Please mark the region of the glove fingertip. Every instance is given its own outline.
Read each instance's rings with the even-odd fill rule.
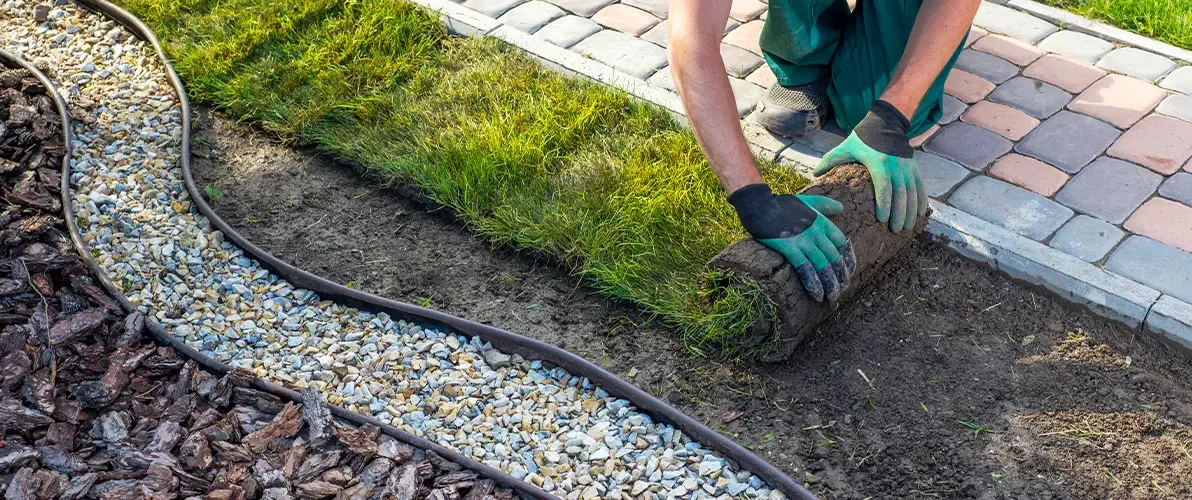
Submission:
[[[824,298],[824,290],[817,273],[813,266],[810,262],[805,262],[796,267],[796,273],[799,277],[805,289],[810,297],[817,302],[823,302]]]

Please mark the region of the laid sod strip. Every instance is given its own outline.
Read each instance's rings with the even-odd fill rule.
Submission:
[[[1192,0],[1040,0],[1045,4],[1068,10],[1086,17],[1102,21],[1132,32],[1186,49],[1192,50]]]
[[[636,303],[678,327],[693,350],[703,350],[711,343],[732,354],[739,350],[734,343],[769,305],[759,289],[731,275],[704,270],[711,257],[744,234],[690,133],[657,108],[637,102],[623,92],[558,75],[492,38],[450,38],[433,14],[400,0],[337,2],[314,0],[281,3],[264,0],[129,0],[121,3],[155,29],[195,98],[218,107],[237,119],[252,121],[293,142],[370,169],[384,179],[414,185],[431,200],[453,209],[470,228],[495,242],[553,255],[602,293]],[[770,163],[763,172],[777,190],[796,191],[807,181]]]

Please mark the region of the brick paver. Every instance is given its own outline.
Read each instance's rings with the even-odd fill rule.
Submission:
[[[1035,159],[1014,153],[1000,157],[988,170],[989,175],[1006,181],[1044,196],[1051,197],[1068,181],[1069,177],[1066,173]]]
[[[667,64],[666,50],[656,45],[617,31],[604,30],[588,37],[574,46],[574,50],[638,78],[645,79]]]
[[[989,129],[1008,139],[1016,141],[1020,139],[1036,127],[1041,121],[1017,109],[1005,105],[987,101],[980,101],[969,108],[961,117],[962,121]]]
[[[509,10],[498,19],[504,24],[532,34],[536,32],[548,23],[565,15],[562,9],[552,4],[539,0],[532,0]]]
[[[766,92],[766,89],[742,79],[730,77],[729,80],[733,93],[739,116],[743,116],[749,112],[760,100]]]
[[[1188,252],[1192,252],[1192,207],[1181,203],[1161,198],[1153,198],[1141,206],[1124,224],[1125,229],[1137,234],[1143,235],[1176,247]]]
[[[762,54],[759,43],[759,37],[765,21],[755,20],[744,24],[734,29],[725,36],[723,40],[725,42],[745,49],[757,55],[761,56]]]
[[[978,76],[959,69],[954,68],[950,72],[945,83],[945,91],[948,95],[952,95],[964,103],[971,104],[979,101],[989,95],[995,88],[994,84]]]
[[[1087,63],[1061,56],[1048,54],[1044,56],[1026,68],[1023,72],[1024,76],[1045,82],[1056,86],[1070,93],[1078,93],[1084,90],[1090,85],[1106,75],[1106,71]]]
[[[971,26],[967,37],[965,43],[966,48],[970,46],[983,37],[988,35],[987,31],[979,27],[975,26]]]
[[[669,0],[620,0],[625,4],[648,12],[660,18],[665,19],[668,17],[669,8],[670,4]]]
[[[1098,62],[1097,66],[1110,71],[1134,77],[1152,83],[1176,67],[1176,63],[1168,58],[1145,51],[1131,47],[1122,47],[1111,52]]]
[[[467,0],[462,5],[488,16],[495,18],[500,17],[502,14],[516,6],[521,4],[527,0]]]
[[[602,30],[599,25],[588,19],[573,15],[568,15],[552,22],[535,32],[535,36],[564,48],[569,48],[584,39]]]
[[[1072,210],[1052,200],[1010,184],[985,176],[977,176],[967,181],[949,197],[948,202],[957,208],[982,219],[1002,226],[1009,230],[1035,240],[1042,240],[1051,234],[1075,214]]]
[[[1165,181],[1159,190],[1159,195],[1182,203],[1186,205],[1192,206],[1192,173],[1184,172],[1180,172],[1173,175]]]
[[[1049,245],[1068,254],[1089,262],[1095,262],[1100,260],[1122,239],[1125,234],[1122,230],[1106,222],[1084,215],[1078,215],[1063,226],[1050,240]]]
[[[767,7],[766,3],[755,0],[733,0],[730,12],[731,18],[741,22],[747,22],[757,18],[766,11]]]
[[[601,10],[591,18],[595,22],[605,27],[637,37],[643,34],[651,28],[662,21],[649,12],[624,4],[619,3],[608,6]]]
[[[955,122],[945,127],[928,141],[924,147],[927,152],[939,155],[954,161],[973,170],[981,170],[998,158],[1011,150],[1013,145],[1010,141],[995,133],[984,128],[960,122]]]
[[[1157,114],[1146,117],[1124,133],[1108,150],[1107,154],[1139,164],[1162,174],[1169,175],[1178,171],[1185,162],[1192,157],[1192,123]]]
[[[763,64],[763,59],[755,54],[739,47],[730,44],[722,43],[720,47],[721,55],[727,71],[730,76],[740,78],[745,78],[757,68]]]
[[[1192,95],[1192,66],[1184,66],[1173,71],[1160,82],[1160,86],[1167,89],[1181,92],[1185,94]]]
[[[1177,248],[1143,236],[1131,236],[1112,252],[1105,265],[1106,269],[1173,296],[1187,302],[1192,302],[1192,255]]]
[[[653,27],[641,36],[642,39],[658,45],[664,48],[668,46],[669,36],[669,20],[664,20]]]
[[[1102,157],[1091,163],[1069,181],[1055,197],[1057,201],[1080,212],[1088,214],[1112,223],[1121,223],[1145,200],[1154,193],[1162,181],[1162,177],[1146,169],[1130,163],[1106,157]]]
[[[1114,48],[1113,44],[1105,40],[1086,34],[1068,30],[1062,30],[1051,35],[1038,44],[1038,48],[1090,64],[1097,62]]]
[[[1192,122],[1192,97],[1181,94],[1173,94],[1169,96],[1156,108],[1156,112],[1183,120],[1187,122]]]
[[[1044,51],[1028,43],[1012,38],[999,35],[991,35],[982,38],[972,45],[972,49],[988,53],[1011,62],[1019,66],[1026,66],[1044,55]]]
[[[933,124],[928,130],[917,136],[910,139],[909,143],[912,148],[919,148],[928,140],[938,132],[941,128],[939,124]]]
[[[1039,159],[1068,173],[1076,173],[1104,151],[1118,138],[1120,132],[1112,126],[1089,117],[1068,111],[1061,111],[1038,126],[1015,147],[1016,152]]]
[[[988,2],[982,2],[977,14],[974,24],[994,33],[999,33],[1031,43],[1036,43],[1059,29],[1052,24],[1028,14],[1006,7]]]
[[[971,171],[952,161],[936,155],[917,150],[914,154],[920,170],[921,180],[925,183],[928,196],[938,198],[946,194],[967,177]]]
[[[591,17],[603,8],[618,1],[616,0],[546,0],[569,12],[584,17]]]
[[[747,77],[746,80],[767,89],[776,84],[776,77],[767,64],[762,64]]]
[[[989,100],[994,102],[1008,105],[1022,110],[1034,118],[1043,119],[1050,117],[1062,109],[1072,99],[1072,95],[1053,85],[1024,77],[1016,77],[1001,85],[989,96]]]
[[[1068,109],[1095,117],[1110,123],[1119,128],[1126,128],[1134,124],[1158,105],[1168,95],[1165,91],[1149,83],[1127,76],[1111,74],[1096,82],[1082,93],[1068,105]]]
[[[955,67],[981,77],[995,84],[1000,84],[1015,76],[1019,70],[1018,66],[1004,59],[987,53],[974,50],[964,50],[957,60]]]
[[[944,94],[943,101],[942,116],[938,123],[941,125],[946,125],[958,119],[962,113],[966,110],[968,106],[958,99],[950,95]]]

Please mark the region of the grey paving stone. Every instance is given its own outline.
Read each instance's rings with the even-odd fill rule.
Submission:
[[[742,79],[730,77],[729,80],[733,93],[739,116],[745,116],[760,100],[766,92],[766,89]]]
[[[939,155],[956,162],[972,170],[981,170],[990,164],[999,157],[1010,151],[1013,145],[1010,141],[994,132],[981,127],[961,122],[955,122],[944,127],[929,139],[923,148],[927,152]]]
[[[654,43],[662,47],[667,47],[669,35],[669,20],[663,20],[641,36],[641,39]]]
[[[1089,262],[1096,262],[1101,260],[1122,238],[1125,234],[1122,230],[1106,222],[1084,215],[1078,215],[1063,226],[1053,237],[1050,242],[1050,246],[1073,256]]]
[[[1173,71],[1162,80],[1159,85],[1164,88],[1184,93],[1188,95],[1192,95],[1192,66],[1184,66]]]
[[[573,15],[568,15],[552,22],[537,31],[534,35],[560,47],[569,48],[584,39],[600,31],[601,27],[597,23],[585,18]]]
[[[673,75],[670,67],[666,67],[658,71],[647,80],[648,83],[677,93],[678,91],[673,79]]]
[[[1072,210],[1054,201],[1037,194],[1007,183],[985,176],[977,176],[964,183],[960,188],[949,197],[948,203],[965,212],[1037,241],[1046,238],[1074,215]]]
[[[1076,210],[1115,224],[1123,222],[1139,205],[1153,194],[1163,180],[1162,176],[1142,167],[1120,160],[1102,156],[1084,168],[1075,176],[1056,194],[1055,199],[1067,206]]]
[[[498,19],[504,24],[526,32],[532,34],[554,20],[564,16],[564,12],[555,5],[539,0],[532,0],[511,9]]]
[[[1006,60],[990,54],[966,48],[961,54],[957,60],[955,67],[982,77],[997,85],[1013,77],[1019,72],[1018,66]]]
[[[573,50],[644,80],[667,64],[666,50],[658,46],[626,34],[611,30],[603,30],[586,38],[574,46]]]
[[[745,49],[730,44],[722,43],[720,46],[721,55],[727,72],[730,76],[738,78],[744,78],[764,62],[762,58]]]
[[[991,32],[1002,34],[1034,44],[1058,30],[1056,26],[1031,15],[1009,8],[987,2],[982,2],[975,19],[974,24]]]
[[[1121,133],[1110,125],[1090,117],[1065,110],[1058,113],[1044,122],[1029,133],[1014,149],[1019,153],[1036,158],[1069,173],[1076,173],[1108,148]]]
[[[475,11],[493,18],[497,18],[510,9],[525,2],[527,0],[467,0],[462,5]]]
[[[956,120],[966,110],[968,106],[958,99],[946,94],[943,97],[943,114],[939,122],[938,122],[940,126],[946,125]]]
[[[1015,107],[1038,119],[1046,119],[1062,109],[1066,104],[1072,100],[1073,96],[1056,86],[1026,77],[1019,76],[1007,81],[992,92],[988,98],[991,101]]]
[[[1181,94],[1171,94],[1155,109],[1158,113],[1174,117],[1185,121],[1192,122],[1192,97]]]
[[[1113,44],[1105,40],[1086,34],[1068,30],[1062,30],[1049,36],[1037,45],[1040,49],[1092,64],[1097,62],[1114,48]]]
[[[1149,331],[1163,335],[1177,342],[1185,348],[1192,351],[1192,305],[1168,295],[1164,295],[1156,302],[1147,315],[1145,328]]]
[[[567,11],[582,17],[590,17],[603,8],[616,2],[616,0],[546,0]]]
[[[971,173],[968,169],[952,161],[936,155],[917,150],[914,155],[920,170],[921,179],[926,185],[928,197],[940,198],[950,191]]]
[[[1166,198],[1181,202],[1192,207],[1192,173],[1184,172],[1178,172],[1166,180],[1159,189],[1159,195]]]
[[[1097,66],[1107,70],[1133,77],[1152,83],[1176,67],[1176,63],[1168,58],[1132,47],[1124,47],[1112,51],[1098,62]]]
[[[651,13],[661,19],[667,19],[668,15],[670,0],[622,0],[621,3],[641,9]]]
[[[1130,237],[1112,252],[1105,265],[1105,269],[1136,281],[1187,302],[1192,302],[1192,255],[1177,248],[1146,237],[1134,235]]]

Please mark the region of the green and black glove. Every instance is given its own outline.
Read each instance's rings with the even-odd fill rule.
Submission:
[[[815,195],[775,195],[767,184],[752,184],[741,188],[729,195],[728,200],[736,209],[741,222],[747,232],[760,242],[782,254],[795,269],[808,294],[818,302],[835,301],[849,284],[850,277],[856,266],[856,259],[849,240],[825,215],[837,215],[843,212],[842,204],[829,198]]]
[[[867,168],[874,184],[877,220],[889,224],[890,231],[895,232],[914,227],[916,216],[926,216],[928,197],[908,138],[909,120],[887,102],[879,100],[874,103],[869,112],[842,143],[825,154],[814,174],[818,176],[826,174],[836,166],[848,163],[860,163]]]

